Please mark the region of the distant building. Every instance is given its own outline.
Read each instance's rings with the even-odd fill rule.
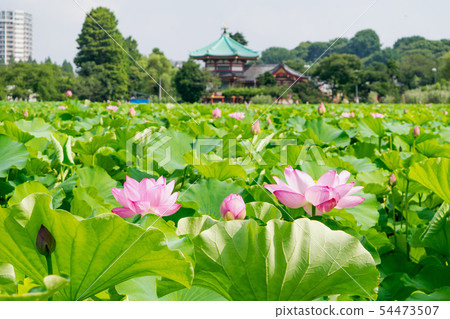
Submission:
[[[12,56],[15,61],[26,61],[32,57],[32,15],[23,11],[16,10],[14,11],[0,11],[0,60],[5,61],[5,63],[9,63]]]
[[[204,61],[206,70],[210,71],[212,75],[217,75],[223,83],[222,88],[233,86],[244,87],[256,87],[259,85],[258,80],[258,76],[266,72],[270,72],[276,79],[278,85],[289,85],[297,81],[307,81],[309,77],[303,76],[283,63],[277,64],[247,64],[248,60],[259,60],[259,53],[244,46],[231,38],[225,27],[224,32],[218,40],[200,49],[191,52],[189,56],[195,59]]]

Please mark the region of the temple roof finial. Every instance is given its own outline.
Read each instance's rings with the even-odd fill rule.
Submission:
[[[223,28],[222,29],[224,30],[223,33],[227,33],[228,26],[225,24],[223,24]]]

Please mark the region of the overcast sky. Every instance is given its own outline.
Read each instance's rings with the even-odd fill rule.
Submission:
[[[232,32],[239,31],[245,35],[251,49],[261,51],[271,46],[294,48],[302,41],[326,41],[338,37],[375,1],[375,5],[355,23],[344,36],[350,38],[360,29],[372,28],[377,32],[384,47],[391,46],[400,37],[415,35],[420,35],[430,39],[450,38],[450,0],[280,0],[229,0],[225,1],[209,0],[31,0],[1,0],[0,10],[25,10],[33,15],[33,57],[39,61],[49,57],[59,63],[66,59],[72,62],[77,50],[76,40],[86,15],[76,2],[86,10],[99,6],[104,6],[112,9],[119,21],[119,28],[124,36],[133,36],[138,42],[140,51],[146,55],[155,47],[160,48],[169,59],[182,60],[187,59],[189,52],[204,46],[220,37],[222,24],[226,23]]]

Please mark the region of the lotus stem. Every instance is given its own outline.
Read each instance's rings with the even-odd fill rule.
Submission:
[[[52,275],[53,274],[53,270],[52,263],[51,254],[49,254],[45,256],[47,263],[48,275]],[[49,297],[48,300],[49,301],[53,301],[53,297]]]
[[[410,253],[410,249],[408,241],[408,230],[409,232],[408,225],[408,193],[409,183],[409,179],[407,179],[405,196],[404,209],[405,226],[406,242],[406,247],[407,257],[409,260]]]
[[[316,207],[314,206],[312,206],[312,217],[315,217],[316,215]]]
[[[379,137],[378,146],[379,151],[381,154],[381,148],[382,140],[382,136]]]

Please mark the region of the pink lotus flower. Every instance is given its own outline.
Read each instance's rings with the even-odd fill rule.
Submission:
[[[355,116],[354,112],[343,112],[341,115],[341,117],[346,118],[354,118]]]
[[[317,110],[319,115],[323,115],[326,111],[325,105],[322,103],[321,102]]]
[[[62,110],[66,110],[67,108],[67,106],[61,105],[62,106],[58,106],[57,108]]]
[[[334,208],[341,209],[347,207],[352,207],[361,203],[366,199],[358,196],[350,196],[361,190],[361,186],[354,187],[354,183],[346,183],[350,176],[349,171],[343,171],[339,174],[335,171],[329,171],[320,177],[317,183],[306,173],[299,170],[295,170],[290,166],[284,170],[287,184],[275,176],[274,178],[277,184],[269,185],[264,185],[264,187],[274,194],[281,203],[288,207],[293,208],[303,207],[307,213],[312,214],[312,206],[315,206],[319,214],[331,211]]]
[[[231,194],[225,198],[222,203],[220,207],[220,213],[223,218],[228,221],[231,220],[243,220],[246,215],[245,203],[240,195],[235,194]]]
[[[66,92],[66,96],[70,98],[70,96],[71,98],[73,94],[72,91],[69,90]]]
[[[229,114],[229,116],[238,120],[241,120],[245,118],[245,114],[242,112],[237,112]]]
[[[389,183],[391,186],[395,185],[396,181],[397,181],[396,177],[394,173],[392,173],[389,178]]]
[[[106,108],[106,110],[114,112],[117,112],[118,108],[117,106],[112,105],[108,105]]]
[[[212,115],[215,118],[220,118],[221,116],[221,110],[217,107],[213,110]]]
[[[251,133],[254,135],[258,135],[259,134],[261,130],[259,122],[259,120],[256,120],[252,125],[251,129]]]
[[[130,116],[130,117],[134,118],[136,115],[136,111],[133,106],[130,106],[128,113]]]
[[[26,109],[23,114],[26,119],[29,115],[28,111]]]
[[[419,126],[415,126],[412,132],[413,137],[416,138],[420,135],[420,130]]]
[[[369,114],[372,115],[373,118],[384,118],[385,116],[385,115],[380,113],[376,113],[373,112]]]
[[[179,192],[172,193],[176,181],[172,181],[166,185],[166,178],[161,177],[157,180],[144,178],[141,182],[139,182],[127,176],[124,185],[124,189],[113,188],[112,192],[115,198],[123,207],[114,208],[112,212],[124,218],[128,218],[139,214],[143,216],[150,213],[160,216],[168,216],[173,214],[179,210],[181,206],[180,204],[175,204]]]
[[[446,111],[442,112],[445,114],[443,115],[448,115],[448,112]]]

